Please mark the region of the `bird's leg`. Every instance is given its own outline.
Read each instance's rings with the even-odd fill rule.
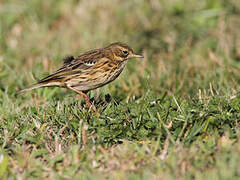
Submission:
[[[83,96],[84,99],[89,109],[90,107],[90,110],[93,105],[90,103],[90,100],[88,96],[86,95],[88,94],[86,94],[81,91],[74,88],[70,86],[66,86],[71,90],[72,90],[77,93]],[[97,111],[95,107],[93,107],[95,112],[96,114],[97,112]]]
[[[87,95],[88,94],[86,94],[81,91],[74,88],[70,86],[67,87],[71,90],[72,90],[77,93],[83,96],[83,97],[86,102],[88,107],[92,106],[91,105],[89,98]]]

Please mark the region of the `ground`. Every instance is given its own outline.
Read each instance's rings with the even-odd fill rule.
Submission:
[[[240,117],[240,4],[233,0],[205,0],[197,1],[185,0],[151,1],[137,0],[90,0],[51,0],[47,1],[33,0],[0,0],[0,159],[0,179],[7,179],[240,179],[240,133],[239,129]],[[62,63],[62,59],[68,55],[78,55],[88,50],[106,46],[115,41],[121,41],[130,45],[136,53],[144,55],[145,59],[131,59],[118,79],[105,87],[92,91],[88,94],[98,110],[100,115],[89,112],[82,98],[66,89],[54,88],[44,88],[17,95],[17,91],[33,83],[58,69]]]

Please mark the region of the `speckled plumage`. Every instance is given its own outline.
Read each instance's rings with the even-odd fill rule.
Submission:
[[[38,83],[24,89],[19,92],[22,92],[41,87],[57,86],[60,87],[68,88],[84,96],[85,92],[102,86],[116,79],[120,74],[124,68],[126,64],[128,59],[136,57],[137,58],[141,58],[142,56],[134,54],[133,50],[129,46],[125,44],[120,42],[116,42],[104,48],[92,50],[85,53],[77,57],[69,56],[65,58],[62,67],[52,74],[39,81]],[[88,101],[86,95],[84,100]]]

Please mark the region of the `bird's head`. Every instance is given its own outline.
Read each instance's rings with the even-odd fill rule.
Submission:
[[[108,47],[105,48],[108,49],[111,51],[113,56],[115,60],[120,61],[125,61],[131,58],[143,58],[143,56],[142,55],[138,55],[133,52],[133,49],[126,44],[119,42],[118,42],[110,44]]]

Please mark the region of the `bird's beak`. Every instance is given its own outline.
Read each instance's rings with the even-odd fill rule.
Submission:
[[[135,58],[144,58],[144,56],[135,54],[134,54],[130,57]]]

